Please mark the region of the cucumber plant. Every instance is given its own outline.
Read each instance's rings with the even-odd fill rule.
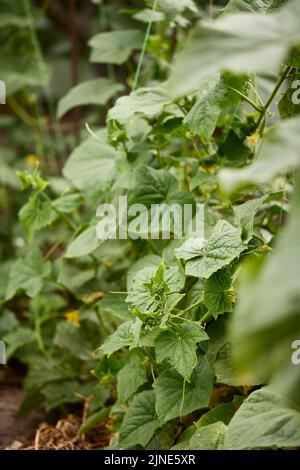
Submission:
[[[214,19],[208,19],[204,2],[160,0],[134,11],[127,10],[122,29],[98,33],[89,41],[92,63],[107,64],[111,75],[126,62],[130,73],[126,85],[118,83],[113,77],[92,79],[71,89],[58,105],[58,119],[76,106],[98,106],[110,102],[105,126],[99,129],[94,114],[88,115],[86,137],[67,159],[61,178],[45,178],[36,164],[32,171],[18,173],[23,189],[31,193],[18,214],[28,241],[23,254],[10,264],[3,300],[4,309],[0,321],[0,331],[8,346],[8,356],[16,355],[29,365],[26,383],[28,407],[43,401],[49,408],[90,397],[90,414],[84,430],[110,416],[111,449],[244,449],[300,447],[299,368],[292,360],[292,343],[300,337],[299,297],[300,257],[298,238],[300,218],[299,168],[300,164],[299,110],[291,96],[300,65],[300,6],[297,0],[229,1],[213,8]],[[184,239],[144,238],[100,241],[96,235],[96,210],[98,203],[115,203],[120,196],[127,196],[130,204],[144,204],[150,212],[152,204],[204,204],[204,241],[186,235]],[[27,299],[24,322],[18,322],[9,305],[20,294]]]

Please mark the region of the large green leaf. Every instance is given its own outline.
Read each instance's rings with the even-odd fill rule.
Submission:
[[[120,431],[120,436],[119,440],[120,446],[131,447],[139,444],[144,447],[148,444],[154,433],[160,426],[159,422],[156,417],[155,406],[155,394],[153,390],[147,390],[137,395],[134,399],[123,420]]]
[[[80,84],[71,89],[58,103],[57,117],[59,119],[71,109],[78,106],[87,105],[103,105],[118,92],[124,90],[124,85],[117,83],[111,79],[103,78],[96,78],[98,79],[93,79]]]
[[[86,256],[94,252],[103,242],[97,238],[96,230],[96,226],[93,225],[83,230],[78,236],[77,236],[72,240],[67,249],[65,256],[67,258],[75,258],[79,257]]]
[[[31,242],[33,237],[35,232],[40,230],[52,224],[55,219],[57,215],[53,209],[50,201],[44,201],[36,196],[32,196],[28,201],[21,209],[19,213],[20,220],[23,226],[26,235]]]
[[[51,263],[44,260],[42,254],[38,248],[32,248],[26,255],[19,258],[13,263],[10,270],[8,284],[6,294],[6,300],[11,299],[18,290],[23,291],[30,297],[36,296],[42,288],[44,280],[48,277],[51,271]]]
[[[254,183],[259,184],[269,182],[280,173],[299,166],[300,162],[299,142],[300,118],[296,117],[291,119],[280,122],[273,128],[267,132],[263,139],[261,146],[253,163],[241,169],[229,169],[225,168],[220,171],[219,176],[221,185],[224,191],[229,192],[234,191],[240,187]]]
[[[222,103],[225,97],[226,90],[224,82],[222,80],[216,81],[214,77],[208,83],[209,87],[205,89],[203,93],[201,93],[196,102],[185,118],[184,123],[193,133],[202,137],[210,137],[215,129],[220,112]]]
[[[204,303],[207,308],[213,315],[216,318],[221,314],[225,312],[231,312],[233,309],[232,303],[231,296],[229,291],[231,287],[231,276],[229,271],[225,269],[218,271],[211,276],[205,283],[204,294]]]
[[[228,265],[241,254],[245,247],[241,238],[241,229],[234,227],[228,222],[224,220],[220,220],[216,225],[210,238],[201,249],[201,241],[197,239],[188,239],[182,246],[175,250],[177,257],[187,260],[185,270],[187,275],[208,279],[214,273],[220,269]]]
[[[224,445],[226,449],[252,449],[281,447],[296,447],[300,446],[300,411],[294,405],[268,388],[265,388],[252,393],[249,397],[241,406],[233,418],[228,427]]]
[[[133,323],[132,321],[128,321],[121,324],[115,332],[105,340],[100,349],[103,353],[109,356],[116,351],[124,347],[129,346],[133,344],[133,338],[132,333]]]
[[[196,430],[190,441],[189,446],[189,450],[217,450],[222,448],[225,436],[227,430],[227,426],[221,421],[202,427]]]
[[[190,381],[186,382],[180,374],[174,369],[169,369],[163,372],[158,376],[153,385],[156,396],[156,409],[159,420],[164,423],[178,416],[183,416],[192,412],[197,409],[206,408],[209,402],[213,383],[213,372],[206,358],[201,356],[195,369],[192,374]]]
[[[117,164],[117,160],[121,155],[112,147],[105,143],[101,143],[93,137],[90,137],[75,149],[70,156],[63,170],[64,176],[72,182],[75,187],[83,191],[98,192],[111,182],[115,174]]]
[[[114,119],[124,124],[135,114],[139,114],[147,117],[148,118],[153,118],[160,114],[168,103],[170,103],[171,99],[166,90],[159,87],[156,88],[141,88],[131,93],[130,95],[121,97],[117,100],[113,108],[112,107],[108,114],[108,119],[110,120]]]
[[[134,176],[134,180],[133,187],[129,194],[129,204],[144,204],[148,207],[152,204],[158,204],[170,200],[171,196],[174,195],[178,188],[178,181],[170,172],[164,169],[155,169],[148,166],[141,166],[136,169]]]
[[[123,30],[119,31],[115,31],[100,33],[96,35],[89,41],[89,45],[92,47],[92,51],[90,59],[92,63],[106,63],[121,64],[125,62],[133,51],[133,50],[142,48],[143,38],[143,33],[138,30]]]
[[[186,379],[188,379],[197,363],[197,344],[208,339],[208,336],[200,325],[184,323],[183,324],[162,333],[156,338],[155,345],[155,350],[157,362],[160,363],[166,360],[170,365],[176,369],[179,374]]]
[[[274,253],[270,254],[266,262],[262,264],[254,261],[245,267],[241,277],[239,295],[239,299],[233,320],[231,331],[233,337],[234,355],[238,369],[241,374],[255,378],[259,380],[272,377],[277,371],[281,374],[291,368],[290,379],[281,380],[282,391],[286,386],[286,392],[299,404],[299,395],[298,391],[300,380],[299,367],[294,366],[291,361],[293,341],[300,337],[300,318],[299,314],[300,294],[300,248],[299,244],[300,222],[300,180],[298,174],[297,181],[297,189],[294,198],[294,207],[287,227],[279,239]]]
[[[259,198],[247,201],[244,203],[233,208],[234,212],[234,222],[236,226],[242,226],[242,237],[245,243],[249,242],[253,236],[254,219],[257,212],[261,207],[266,200],[268,196],[263,196]]]
[[[239,73],[262,72],[278,68],[292,46],[298,43],[300,39],[300,14],[300,5],[298,0],[293,0],[280,10],[268,15],[261,13],[235,13],[224,15],[215,21],[201,22],[193,31],[182,50],[178,54],[172,74],[166,85],[166,89],[174,96],[183,96],[197,90],[203,79],[212,73],[227,70]]]
[[[131,356],[129,361],[119,372],[117,378],[117,394],[119,403],[124,403],[138,390],[140,386],[147,382],[147,375],[145,365],[142,358],[137,355]]]

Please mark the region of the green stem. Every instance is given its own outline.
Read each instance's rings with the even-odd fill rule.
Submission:
[[[134,91],[137,87],[139,80],[143,63],[146,50],[151,31],[153,22],[153,20],[150,20],[148,24],[143,44],[138,64],[133,84],[132,89]],[[158,0],[154,0],[152,10],[154,12],[156,11],[158,3]]]
[[[45,90],[45,92],[53,125],[53,128],[58,151],[60,151],[60,139],[64,146],[65,140],[60,127],[57,122],[55,116],[55,106],[54,101],[49,85],[47,84],[48,80],[48,74],[46,64],[45,64],[42,52],[36,31],[34,25],[34,18],[33,18],[31,2],[30,0],[23,0],[23,5],[27,21],[33,48],[34,53],[36,58],[36,62],[38,67],[43,89]]]
[[[170,313],[170,315],[171,317],[179,319],[183,321],[184,322],[188,322],[194,324],[199,325],[199,321],[197,321],[191,320],[181,316],[182,315],[177,315]]]
[[[9,96],[7,102],[8,100],[8,104],[12,110],[27,126],[35,128],[37,127],[37,123],[35,119],[19,104],[13,96]]]
[[[230,87],[229,88],[229,89],[239,95],[243,100],[247,102],[255,109],[259,112],[261,113],[263,112],[263,108],[257,105],[247,96],[238,90],[234,88]]]
[[[62,212],[56,207],[52,205],[52,206],[53,210],[65,221],[69,228],[73,230],[74,232],[77,228],[76,225]],[[48,202],[49,202],[52,204],[52,200],[51,199],[45,192],[41,192],[42,197]]]
[[[294,67],[287,66],[276,84],[274,89],[270,95],[266,102],[259,118],[257,122],[256,127],[258,130],[261,130],[261,127],[265,118],[268,109],[272,103],[277,94],[285,80],[293,68]]]
[[[211,316],[211,312],[208,311],[200,320],[201,325],[202,324],[206,322],[207,322],[208,318],[209,320]]]
[[[262,99],[257,90],[256,76],[254,74],[252,81],[253,79],[253,84],[250,79],[249,83],[251,88],[255,96],[256,100],[256,105],[258,101],[263,109],[264,105],[264,104]]]
[[[191,305],[182,311],[182,314],[188,313],[188,312],[201,305],[203,301],[201,300]]]

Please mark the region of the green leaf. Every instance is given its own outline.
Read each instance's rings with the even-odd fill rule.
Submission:
[[[86,256],[94,252],[103,242],[97,238],[96,230],[96,226],[93,225],[85,229],[71,242],[66,251],[65,258],[75,258],[79,257]]]
[[[81,435],[86,433],[94,427],[99,424],[105,421],[108,417],[110,413],[111,407],[105,407],[101,409],[101,410],[94,413],[89,416],[85,422],[81,427],[79,433]]]
[[[20,220],[23,226],[26,235],[29,241],[32,241],[34,233],[52,224],[55,219],[57,215],[53,209],[50,201],[43,201],[37,196],[32,196],[26,204],[22,208],[19,213]]]
[[[100,33],[94,36],[89,42],[89,44],[92,49],[90,60],[93,63],[103,63],[120,64],[124,63],[135,49],[140,49],[142,46],[144,34],[138,30],[122,30],[120,31],[115,31]]]
[[[70,214],[74,212],[83,204],[84,200],[84,199],[81,194],[66,194],[52,201],[52,206],[57,209],[61,212],[66,214]]]
[[[206,413],[202,415],[200,419],[196,422],[197,427],[206,426],[215,423],[219,421],[223,422],[227,426],[243,401],[243,397],[238,395],[234,397],[233,402],[219,404]]]
[[[197,90],[203,79],[213,73],[228,70],[238,73],[264,73],[266,69],[270,70],[277,69],[288,53],[290,48],[299,42],[300,37],[299,28],[299,20],[300,6],[298,0],[290,2],[279,11],[266,15],[262,13],[234,13],[222,16],[214,21],[203,21],[195,28],[184,46],[177,56],[172,74],[165,86],[173,97],[185,96]]]
[[[97,193],[98,192],[105,189],[113,179],[116,171],[117,161],[120,157],[122,155],[111,146],[105,143],[101,143],[93,137],[90,137],[76,148],[72,153],[63,169],[63,173],[66,178],[70,180],[77,189],[84,191]]]
[[[267,132],[263,139],[261,146],[253,163],[241,169],[230,169],[224,168],[220,171],[219,176],[220,183],[224,191],[230,193],[241,187],[251,184],[260,184],[270,182],[274,177],[283,172],[299,166],[300,162],[299,145],[299,138],[300,118],[296,117],[279,123],[273,128]]]
[[[3,339],[7,345],[6,354],[6,358],[7,360],[20,348],[34,342],[36,338],[35,333],[29,327],[21,326],[16,329],[4,335]]]
[[[147,390],[135,396],[132,403],[125,416],[120,429],[120,446],[131,447],[138,444],[144,447],[146,446],[156,431],[160,426],[159,422],[156,417],[155,408],[155,393],[151,390]]]
[[[206,408],[209,402],[213,383],[213,372],[206,358],[200,357],[197,365],[192,374],[190,381],[186,382],[180,374],[174,369],[169,369],[163,372],[158,376],[153,385],[156,397],[156,409],[159,420],[164,423],[174,418],[188,414],[198,409]]]
[[[129,290],[131,287],[138,272],[142,270],[144,268],[153,266],[157,268],[162,262],[163,261],[161,257],[157,255],[151,255],[146,255],[139,259],[131,265],[127,273],[127,289]]]
[[[77,403],[83,400],[79,397],[80,389],[80,384],[74,380],[75,381],[56,382],[47,384],[42,390],[42,393],[45,398],[46,402],[46,410],[49,411],[60,406],[60,405],[68,403]]]
[[[70,353],[74,356],[82,359],[87,361],[92,359],[93,345],[89,343],[81,327],[78,327],[73,324],[64,321],[57,324],[55,334],[53,338],[53,344],[62,350],[66,351]]]
[[[230,0],[226,6],[223,11],[224,13],[241,12],[261,12],[266,13],[278,7],[287,0]]]
[[[128,310],[128,306],[125,301],[126,295],[126,293],[116,294],[118,293],[111,293],[113,294],[107,296],[99,302],[100,307],[104,309],[104,311],[112,313],[114,315],[119,318],[123,320],[127,320],[131,318],[132,318],[131,315]]]
[[[279,447],[296,447],[300,446],[300,412],[292,403],[275,393],[270,388],[264,388],[253,393],[245,400],[229,424],[224,446],[227,449],[255,449]]]
[[[175,251],[176,257],[184,260],[187,261],[196,257],[202,252],[204,244],[204,240],[195,238],[189,238],[179,247],[175,249]]]
[[[27,18],[11,14],[0,13],[0,28],[3,28],[9,26],[23,28],[27,26],[28,22]]]
[[[184,273],[180,272],[176,266],[165,266],[162,264],[157,268],[153,266],[146,267],[137,272],[128,294],[126,301],[139,309],[144,313],[152,313],[163,308],[162,299],[167,300],[167,295],[180,291],[184,287],[185,279]]]
[[[188,239],[182,246],[175,250],[176,256],[183,259],[187,260],[185,271],[187,275],[208,279],[214,273],[220,269],[228,265],[241,254],[245,247],[241,238],[241,229],[233,227],[230,223],[224,220],[220,220],[216,225],[210,238],[201,249],[202,240],[196,239]]]
[[[226,384],[230,386],[247,385],[252,385],[254,381],[246,377],[241,377],[237,378],[236,369],[233,362],[232,355],[232,347],[231,343],[227,340],[219,349],[213,366],[215,371],[216,381],[220,383]]]
[[[142,166],[137,168],[134,174],[134,179],[133,188],[129,195],[129,205],[134,204],[144,204],[148,207],[152,204],[158,204],[168,200],[178,191],[178,181],[170,172],[164,169],[157,170],[148,166]]]
[[[144,362],[141,357],[137,355],[131,356],[129,361],[119,372],[117,378],[117,390],[118,402],[124,403],[138,390],[140,386],[147,382],[147,375],[145,366]]]
[[[139,12],[134,15],[133,18],[139,21],[146,22],[144,23],[155,22],[160,22],[165,20],[165,16],[162,12],[158,11],[155,11],[148,8],[145,8]]]
[[[290,118],[300,114],[299,98],[299,94],[300,80],[294,80],[289,85],[278,104],[278,108],[282,119]]]
[[[13,56],[10,48],[7,48],[7,53],[2,52],[0,60],[1,78],[6,84],[6,96],[8,97],[22,89],[27,87],[38,88],[47,86],[50,78],[50,71],[47,65],[41,74],[41,70],[38,66],[34,54],[30,54],[30,49],[23,51],[22,55],[14,54]]]
[[[141,88],[131,93],[130,95],[121,97],[117,100],[114,106],[108,113],[108,120],[115,120],[123,124],[130,120],[134,114],[139,114],[147,117],[148,118],[153,118],[161,114],[166,105],[172,101],[166,90],[159,87],[156,88]]]
[[[103,78],[96,78],[98,79],[93,79],[80,84],[74,87],[58,102],[57,118],[59,119],[71,109],[78,106],[89,105],[105,105],[109,99],[113,97],[118,92],[124,90],[124,85],[117,83],[111,79]]]
[[[226,91],[224,82],[222,80],[217,82],[213,80],[209,83],[209,87],[202,93],[200,95],[196,102],[183,121],[190,131],[202,137],[210,137],[214,131],[221,111],[221,107],[224,100]]]
[[[105,340],[100,349],[104,354],[109,356],[120,349],[124,347],[132,345],[133,343],[132,331],[133,323],[132,321],[128,321],[121,324],[115,332]]]
[[[182,13],[187,9],[192,12],[197,13],[198,13],[198,10],[196,5],[194,1],[192,0],[160,0],[159,5],[162,10],[166,12],[175,14]]]
[[[30,297],[34,297],[42,290],[43,282],[50,274],[51,270],[51,263],[44,260],[42,254],[38,248],[32,248],[26,255],[21,257],[13,263],[10,270],[8,284],[6,294],[6,300],[11,299],[17,291],[21,290]]]
[[[268,196],[262,196],[261,198],[250,200],[244,203],[233,208],[234,214],[234,225],[242,227],[242,235],[243,241],[247,244],[251,240],[253,236],[253,232],[254,220],[257,212],[261,207],[266,200]]]
[[[227,430],[227,426],[221,421],[200,428],[195,432],[190,441],[189,448],[191,450],[217,450],[222,448],[225,436]]]
[[[220,270],[215,273],[205,282],[204,295],[204,303],[208,310],[211,312],[215,319],[221,314],[227,312],[231,312],[233,309],[230,292],[229,291],[231,287],[231,275],[229,270],[225,269],[224,270]]]
[[[161,363],[166,360],[185,379],[189,379],[192,372],[197,363],[197,344],[208,339],[208,336],[200,325],[183,323],[172,330],[165,331],[158,336],[155,341],[155,347],[156,359],[158,363]]]
[[[17,327],[19,323],[14,313],[6,309],[0,312],[0,337],[10,332],[16,328]]]
[[[296,174],[296,192],[294,196],[294,206],[284,233],[279,238],[274,252],[270,254],[265,263],[259,263],[259,259],[248,264],[244,267],[240,277],[239,299],[231,327],[233,350],[236,366],[240,374],[252,377],[259,382],[291,368],[291,379],[282,381],[281,387],[295,402],[299,403],[298,385],[294,382],[299,382],[299,374],[291,361],[292,350],[291,346],[294,340],[300,336],[299,306],[300,296],[300,248],[299,244],[300,222],[300,205],[299,174]]]

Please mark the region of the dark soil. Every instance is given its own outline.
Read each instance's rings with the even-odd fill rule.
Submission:
[[[0,449],[3,449],[11,445],[17,441],[23,444],[30,441],[34,437],[37,426],[43,421],[45,420],[45,413],[40,410],[33,411],[25,417],[19,417],[18,412],[23,399],[23,394],[21,386],[21,381],[20,377],[7,368],[0,366]]]

